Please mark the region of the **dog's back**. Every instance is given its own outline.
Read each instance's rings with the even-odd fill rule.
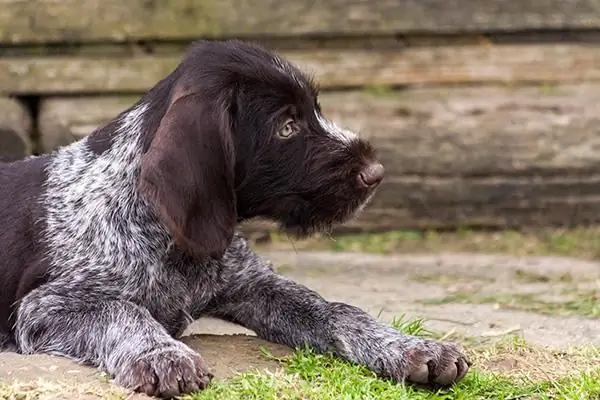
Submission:
[[[43,281],[45,273],[41,236],[42,232],[41,206],[39,202],[41,192],[45,178],[45,168],[50,156],[34,157],[12,163],[0,163],[0,317],[0,336],[9,331],[13,321],[9,321],[15,302],[32,289]]]

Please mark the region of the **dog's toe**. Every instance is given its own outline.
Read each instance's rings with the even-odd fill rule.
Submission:
[[[427,384],[429,380],[429,368],[427,364],[423,363],[410,373],[408,379],[413,382],[423,384]]]
[[[450,385],[454,383],[457,379],[458,375],[457,363],[451,363],[445,367],[434,380],[434,383],[444,386]]]
[[[407,377],[407,381],[417,384],[436,387],[447,387],[452,385],[463,379],[469,369],[469,362],[455,344],[432,341],[423,341],[417,348],[410,352],[409,360],[410,372]]]
[[[115,377],[116,383],[131,390],[151,396],[166,398],[172,398],[204,389],[209,385],[213,376],[201,356],[191,351],[175,348],[156,352],[131,362],[127,369],[123,368],[121,374]]]

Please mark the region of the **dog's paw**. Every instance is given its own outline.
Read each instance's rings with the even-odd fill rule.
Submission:
[[[396,360],[389,360],[385,366],[384,375],[400,382],[406,382],[431,388],[442,388],[451,386],[463,379],[470,367],[470,363],[458,346],[452,343],[415,339],[416,340],[398,342],[392,345],[394,348],[386,357],[397,357]]]
[[[145,355],[133,359],[125,365],[121,366],[119,373],[115,375],[115,383],[128,389],[155,397],[170,398],[207,388],[213,376],[207,365],[200,355],[187,348],[177,347],[169,347],[164,349],[159,349]]]

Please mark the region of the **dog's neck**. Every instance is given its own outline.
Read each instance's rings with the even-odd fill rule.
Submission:
[[[141,103],[137,104],[105,127],[82,139],[55,151],[47,170],[48,177],[43,201],[47,210],[47,238],[51,243],[53,263],[77,262],[93,268],[92,263],[116,263],[123,268],[133,268],[142,262],[158,265],[171,243],[170,236],[137,191],[137,181],[140,169],[144,131],[144,116],[148,107]],[[110,144],[99,154],[92,146],[110,133]],[[83,245],[91,240],[95,242],[89,249]],[[82,259],[73,260],[73,254],[80,254]],[[126,238],[128,243],[113,243]]]

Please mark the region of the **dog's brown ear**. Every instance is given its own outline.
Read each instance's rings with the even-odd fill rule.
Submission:
[[[188,94],[173,99],[160,123],[147,152],[142,156],[140,176],[138,186],[141,194],[153,206],[159,217],[169,230],[176,244],[183,250],[199,259],[218,258],[222,256],[232,240],[237,220],[234,181],[234,153],[232,133],[232,123],[226,99],[204,99],[198,94]]]

